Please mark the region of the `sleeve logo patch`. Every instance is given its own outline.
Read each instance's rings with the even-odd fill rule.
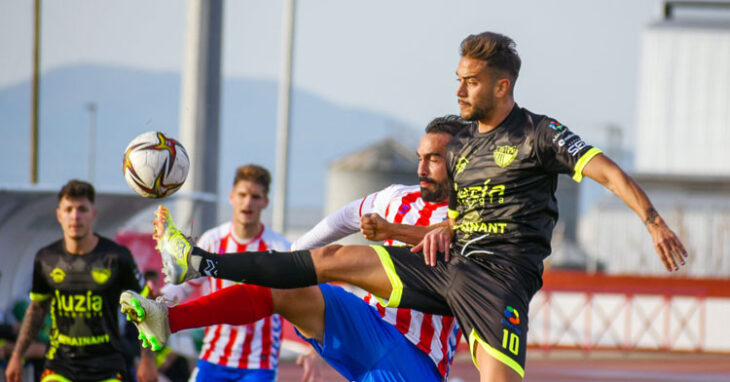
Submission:
[[[549,124],[549,127],[554,130],[556,131],[560,131],[564,129],[566,127],[562,125],[555,121],[551,121]]]
[[[518,150],[516,146],[508,146],[498,146],[496,150],[493,152],[494,156],[494,160],[497,165],[501,168],[505,168],[513,162],[516,157]]]

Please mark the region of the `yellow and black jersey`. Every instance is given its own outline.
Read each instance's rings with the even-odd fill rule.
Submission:
[[[558,217],[558,208],[555,196],[558,174],[563,173],[570,175],[576,181],[581,182],[583,167],[601,151],[587,144],[577,135],[554,119],[534,113],[515,105],[506,119],[494,129],[485,133],[480,133],[477,126],[466,128],[454,137],[447,149],[447,168],[453,185],[449,205],[449,216],[456,221],[454,245],[452,250],[468,257],[490,255],[507,258],[542,274],[542,259],[551,253],[550,243],[553,229]]]
[[[130,289],[141,292],[144,284],[135,262],[129,250],[103,237],[99,237],[98,245],[89,253],[82,255],[71,255],[66,250],[62,239],[38,251],[35,258],[31,299],[37,301],[51,299],[50,308],[51,324],[50,345],[46,358],[46,368],[72,379],[81,378],[93,380],[105,379],[124,371],[125,366],[119,332],[119,296],[123,290]]]

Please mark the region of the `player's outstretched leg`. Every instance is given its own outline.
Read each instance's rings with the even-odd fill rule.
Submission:
[[[121,311],[137,326],[143,345],[151,345],[154,351],[164,346],[170,335],[181,330],[209,326],[217,324],[243,325],[255,322],[274,313],[272,291],[268,288],[253,285],[239,284],[215,292],[184,303],[169,307],[163,302],[145,298],[133,291],[124,291],[120,298]]]
[[[170,327],[168,321],[168,307],[161,301],[157,301],[148,299],[133,291],[129,290],[123,292],[120,297],[121,312],[126,315],[127,319],[132,321],[138,329],[139,335],[138,337],[142,342],[143,347],[150,347],[154,351],[160,350],[166,343],[170,335]]]
[[[164,280],[168,283],[179,284],[187,280],[193,279],[202,276],[198,271],[198,266],[201,260],[199,257],[192,255],[193,246],[190,239],[186,238],[175,225],[168,209],[162,205],[155,212],[155,232],[154,237],[157,242],[157,248],[161,255],[163,267],[163,272],[166,276]]]
[[[167,275],[166,281],[178,284],[201,275],[273,288],[284,289],[298,288],[315,285],[324,282],[346,282],[360,287],[384,298],[389,298],[392,289],[389,277],[377,251],[369,246],[349,246],[331,245],[310,250],[247,252],[221,255],[207,252],[193,245],[179,231],[173,223],[168,210],[162,206],[158,209],[155,221],[155,235],[162,258],[163,272]]]
[[[296,288],[314,285],[318,283],[316,272],[311,253],[307,250],[290,252],[283,251],[248,252],[220,255],[207,252],[193,245],[175,226],[167,208],[160,206],[156,212],[154,237],[162,259],[163,271],[166,276],[165,281],[176,284],[202,276],[207,276],[275,288]]]

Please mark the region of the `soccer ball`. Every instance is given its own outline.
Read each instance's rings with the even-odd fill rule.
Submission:
[[[125,151],[123,163],[123,172],[126,181],[132,189],[142,196],[149,198],[160,198],[168,196],[177,191],[183,184],[187,177],[190,163],[185,149],[179,142],[159,132],[150,131],[139,135],[130,142]]]

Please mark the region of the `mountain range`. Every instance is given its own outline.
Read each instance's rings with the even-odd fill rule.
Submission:
[[[121,169],[123,151],[130,140],[144,131],[159,130],[176,137],[178,133],[181,80],[179,73],[147,71],[130,68],[95,65],[75,65],[50,70],[42,74],[40,86],[39,153],[39,184],[56,188],[71,178],[89,179],[90,149],[93,145],[93,183],[101,190],[131,192],[124,182]],[[329,163],[339,157],[388,137],[394,137],[406,146],[415,148],[422,129],[381,113],[341,105],[296,87],[292,93],[288,204],[293,207],[318,208],[323,205],[326,171]],[[226,200],[235,167],[247,163],[258,163],[273,171],[275,158],[277,83],[272,80],[225,77],[221,82],[219,194]],[[26,81],[0,89],[0,140],[3,144],[0,157],[0,186],[25,186],[29,183],[30,155],[30,82]],[[94,143],[90,143],[91,114],[88,106],[93,103],[96,108]]]

